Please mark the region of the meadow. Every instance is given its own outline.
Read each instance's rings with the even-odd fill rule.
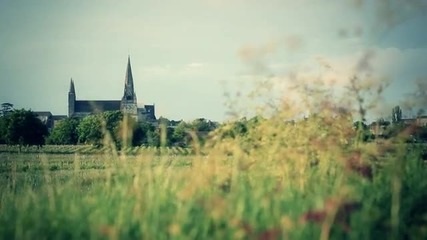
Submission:
[[[366,143],[347,140],[355,137],[352,130],[345,131],[346,122],[335,119],[335,126],[321,124],[325,119],[308,120],[300,124],[272,124],[271,119],[257,124],[243,136],[224,137],[227,126],[212,134],[210,140],[203,145],[194,144],[193,149],[137,147],[122,150],[84,146],[47,146],[41,149],[27,148],[20,153],[12,147],[0,146],[0,239],[403,239],[425,239],[427,235],[427,189],[426,146],[422,144],[411,144],[396,140]],[[314,133],[311,126],[317,129]]]
[[[155,50],[154,63],[141,59],[140,84],[156,84],[161,79],[160,85],[143,89],[165,100],[157,103],[161,112],[169,114],[182,113],[179,118],[201,114],[218,115],[210,103],[218,104],[217,82],[223,87],[223,107],[227,120],[207,134],[186,125],[177,137],[183,145],[166,144],[169,136],[165,125],[156,126],[142,122],[153,135],[149,138],[146,130],[144,140],[132,144],[145,146],[130,147],[135,125],[117,118],[117,128],[108,128],[107,117],[90,116],[84,129],[85,137],[69,130],[73,145],[33,147],[0,145],[0,239],[149,239],[237,239],[260,240],[289,239],[427,239],[427,134],[422,141],[417,140],[417,129],[427,127],[404,122],[402,111],[412,117],[426,117],[427,87],[424,71],[425,36],[421,31],[425,14],[425,1],[374,1],[352,0],[327,3],[319,2],[284,5],[270,3],[250,6],[252,1],[211,1],[202,9],[196,3],[172,5],[149,4],[126,11],[121,7],[100,15],[108,7],[70,4],[63,8],[29,5],[33,11],[21,3],[5,12],[6,39],[3,77],[10,101],[19,97],[18,105],[37,98],[47,98],[28,105],[46,103],[43,107],[57,109],[62,98],[55,99],[56,76],[65,68],[95,71],[97,62],[95,56],[100,56],[104,67],[111,65],[113,53],[121,51],[123,46],[136,55],[146,47],[155,47],[141,56],[149,56]],[[21,135],[0,131],[0,137],[8,135],[13,141],[0,140],[10,144],[26,144],[22,135],[29,135],[27,129],[5,128]],[[107,40],[127,39],[115,35],[132,37],[116,51]],[[93,92],[109,93],[104,81]],[[166,106],[168,97],[180,104]],[[11,104],[6,103],[2,115],[6,115]],[[376,131],[369,128],[370,122],[377,122]],[[95,135],[98,141],[89,141],[89,135]],[[13,95],[13,86],[22,93]],[[132,34],[117,34],[129,29]],[[66,60],[55,61],[63,54]],[[161,22],[150,16],[161,16]],[[384,95],[389,84],[393,88]],[[38,140],[47,140],[39,133]],[[31,87],[26,94],[23,86]],[[394,131],[382,131],[384,126]],[[103,71],[102,76],[114,75]],[[106,29],[109,37],[101,35]]]

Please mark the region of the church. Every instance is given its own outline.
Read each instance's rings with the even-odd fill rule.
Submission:
[[[124,92],[123,96],[121,100],[76,100],[76,92],[74,82],[71,78],[69,93],[68,94],[68,117],[76,117],[81,118],[93,114],[95,114],[107,111],[120,111],[131,116],[140,122],[143,121],[156,122],[155,111],[155,105],[144,105],[143,107],[139,108],[137,104],[137,99],[134,87],[131,65],[130,61],[130,57],[128,57],[127,67],[126,71],[124,88]]]

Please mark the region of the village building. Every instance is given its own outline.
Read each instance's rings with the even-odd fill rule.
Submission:
[[[34,113],[39,120],[44,124],[45,124],[49,131],[50,131],[55,127],[58,122],[68,117],[65,115],[54,115],[49,111],[34,111]]]

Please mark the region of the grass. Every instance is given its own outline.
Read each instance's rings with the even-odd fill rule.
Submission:
[[[137,155],[85,154],[0,153],[0,239],[7,239],[180,239],[330,239],[377,239],[402,238],[421,239],[427,237],[427,209],[424,203],[427,198],[427,170],[420,154],[424,145],[392,144],[386,147],[372,143],[361,145],[363,159],[375,158],[374,173],[372,181],[346,168],[338,161],[325,161],[340,158],[337,149],[322,150],[311,145],[302,149],[292,148],[278,148],[266,154],[267,149],[275,148],[268,142],[269,148],[258,142],[251,139],[250,144],[259,144],[256,150],[250,148],[241,140],[242,146],[233,145],[223,139],[209,147],[210,151],[202,155],[173,156],[154,153]],[[342,213],[340,208],[348,202],[355,202],[360,206],[356,210]],[[327,217],[321,220],[308,216],[307,213],[322,213],[323,210]],[[318,160],[316,165],[307,160],[315,155]],[[329,202],[333,202],[332,207],[325,207]],[[353,151],[346,148],[345,153]]]

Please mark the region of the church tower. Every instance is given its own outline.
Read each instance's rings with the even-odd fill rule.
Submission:
[[[74,115],[75,109],[76,96],[75,91],[74,83],[72,79],[71,79],[70,83],[70,87],[68,95],[68,117],[72,117]]]
[[[121,109],[123,113],[126,113],[132,115],[136,117],[137,115],[137,100],[134,88],[132,73],[130,59],[130,57],[128,57],[127,69],[126,72],[125,79],[124,94],[121,103]]]

